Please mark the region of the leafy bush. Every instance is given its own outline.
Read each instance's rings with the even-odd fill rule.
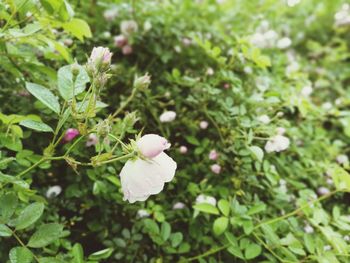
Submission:
[[[204,0],[144,1],[6,0],[0,3],[0,150],[0,262],[18,263],[146,262],[349,262],[350,221],[348,205],[350,186],[349,164],[350,120],[349,66],[350,6],[343,0],[321,1],[267,1],[224,1]]]

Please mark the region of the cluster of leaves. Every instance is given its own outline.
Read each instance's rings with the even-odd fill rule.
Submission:
[[[349,164],[335,164],[339,154],[348,155],[350,138],[349,47],[350,27],[334,27],[334,15],[346,1],[303,1],[290,8],[285,1],[198,1],[186,0],[164,1],[80,1],[52,0],[32,1],[18,0],[0,4],[0,85],[1,89],[0,140],[1,153],[0,168],[0,260],[6,262],[190,262],[349,262],[349,246],[348,235],[350,228],[348,201],[350,188]],[[138,130],[161,134],[172,142],[170,154],[179,164],[175,178],[162,193],[143,203],[128,204],[123,201],[118,174],[122,164],[117,162],[95,167],[85,166],[75,160],[89,161],[89,156],[97,156],[97,162],[111,157],[100,153],[111,148],[103,137],[104,131],[99,134],[100,142],[93,148],[86,148],[84,139],[66,144],[59,143],[60,132],[72,127],[84,130],[99,123],[117,138],[131,138]],[[75,79],[70,68],[74,58],[82,64],[94,46],[108,46],[114,54],[109,83],[98,92],[99,98],[93,106],[84,106],[91,78],[81,65]],[[292,46],[282,50],[275,47],[260,49],[250,43],[249,37],[265,21],[281,36],[292,38]],[[113,37],[120,34],[120,23],[125,20],[135,20],[139,30],[127,39],[134,49],[131,55],[125,55],[114,43]],[[276,127],[284,127],[292,145],[282,153],[266,153],[263,148],[267,140],[276,134]],[[132,85],[135,75],[144,75],[147,71],[152,77],[152,85],[146,90],[136,92]],[[213,148],[220,154],[217,163],[223,168],[219,174],[213,174],[208,154]],[[44,198],[46,189],[53,184],[63,187],[63,193],[57,198]],[[172,123],[161,123],[158,115],[167,110],[174,110],[178,116]],[[197,196],[203,194],[216,197],[217,204],[196,203]],[[83,105],[81,112],[69,112],[71,100],[76,94],[77,104]],[[125,117],[105,124],[109,114],[116,111]],[[116,10],[117,16],[109,22],[104,19],[104,11]],[[309,97],[301,95],[302,88],[310,84],[314,91]],[[328,187],[329,193],[317,196],[317,188]],[[258,121],[261,114],[270,116],[269,124]],[[149,218],[141,218],[137,213],[141,208],[148,213]],[[172,209],[176,202],[184,202],[184,209]],[[78,127],[86,112],[87,127]],[[208,129],[200,129],[200,121],[208,121]],[[189,150],[185,155],[177,149],[185,145]],[[291,71],[291,63],[299,65]],[[331,101],[331,108],[322,107]],[[329,186],[329,175],[334,183]]]

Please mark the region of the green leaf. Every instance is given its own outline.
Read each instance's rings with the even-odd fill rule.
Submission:
[[[85,21],[81,19],[74,18],[68,22],[63,24],[63,28],[68,32],[69,32],[79,39],[80,41],[84,41],[84,37],[88,38],[92,37],[91,31],[89,26]]]
[[[218,206],[219,208],[223,215],[224,214],[226,216],[228,216],[230,211],[230,204],[227,200],[221,199],[220,201],[219,199]]]
[[[243,259],[244,259],[244,257],[239,247],[237,246],[229,246],[227,249],[227,251],[236,257]]]
[[[345,170],[341,167],[339,165],[333,164],[330,169],[330,172],[332,176],[336,189],[340,190],[344,190],[348,192],[350,192],[350,174]]]
[[[73,65],[78,69],[79,72],[76,77],[74,82],[73,80],[72,67],[72,65],[69,65],[62,67],[58,70],[57,77],[58,88],[59,92],[63,99],[67,101],[71,99],[72,99],[73,95],[77,95],[81,93],[85,90],[85,86],[90,80],[85,68],[77,64]]]
[[[41,216],[44,210],[44,204],[42,203],[37,202],[29,205],[21,212],[19,216],[14,222],[14,224],[16,228],[16,230],[19,230],[24,229],[35,223]]]
[[[24,120],[19,123],[20,125],[37,131],[46,132],[53,132],[53,129],[45,123],[32,120]]]
[[[164,241],[165,241],[170,237],[171,231],[171,227],[169,223],[165,222],[163,222],[161,226],[161,236]]]
[[[200,203],[202,204],[197,204],[193,206],[193,208],[201,212],[212,214],[219,215],[219,210],[214,206],[210,204],[206,203]]]
[[[0,220],[5,223],[10,219],[14,212],[17,206],[18,202],[17,196],[13,193],[7,193],[9,194],[2,195],[0,198]]]
[[[28,244],[29,247],[38,248],[44,247],[55,241],[60,238],[61,235],[63,230],[63,226],[61,224],[55,223],[51,223],[49,224],[41,225],[38,229],[32,236],[29,241]]]
[[[186,141],[191,144],[194,145],[195,145],[199,146],[200,144],[200,142],[195,137],[191,136],[185,136]]]
[[[39,259],[39,263],[67,263],[67,262],[60,259],[58,259],[51,257],[44,257]],[[89,262],[92,263],[94,262]]]
[[[258,213],[262,211],[265,211],[266,207],[267,206],[263,203],[262,203],[255,205],[249,209],[247,213],[248,215],[252,215]]]
[[[228,226],[229,220],[227,217],[218,217],[214,222],[213,226],[213,230],[215,235],[221,235],[226,230]]]
[[[148,219],[144,219],[144,224],[147,231],[147,232],[155,234],[159,234],[160,230],[159,231],[159,227],[156,222],[152,220],[147,218]]]
[[[256,244],[250,244],[246,247],[244,255],[245,255],[246,260],[247,259],[248,260],[255,258],[261,254],[262,250],[261,246]]]
[[[183,237],[182,233],[178,232],[177,232],[173,234],[171,234],[170,238],[171,242],[171,246],[175,248],[175,247],[180,246],[178,245],[182,242],[183,238]]]
[[[12,232],[10,228],[3,224],[0,224],[0,237],[8,237],[12,235]]]
[[[78,243],[76,243],[73,247],[71,251],[71,252],[73,256],[73,258],[74,258],[72,263],[84,263],[84,254],[82,246]]]
[[[94,253],[89,256],[89,260],[99,260],[108,258],[111,254],[112,254],[113,250],[112,248],[106,248],[108,249],[101,250]]]
[[[9,254],[10,262],[13,263],[31,263],[33,259],[33,255],[29,249],[22,247],[16,247],[11,249]]]
[[[264,156],[264,152],[260,147],[256,146],[250,146],[249,148],[255,158],[260,162],[262,162]]]
[[[59,115],[60,111],[60,106],[58,100],[51,91],[44,87],[40,85],[34,83],[26,82],[26,89],[34,96],[46,106]]]

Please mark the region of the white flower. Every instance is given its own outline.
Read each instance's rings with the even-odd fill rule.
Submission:
[[[285,49],[289,47],[290,47],[290,46],[292,43],[291,39],[287,37],[286,37],[279,39],[277,42],[277,48],[281,49]]]
[[[214,197],[201,194],[198,196],[197,196],[196,200],[196,204],[200,204],[205,203],[210,204],[214,206],[216,206],[216,199]]]
[[[86,143],[86,147],[88,147],[96,145],[98,142],[98,138],[96,134],[92,133],[93,134],[89,134],[88,139]]]
[[[307,85],[308,86],[304,86],[301,91],[301,95],[305,97],[306,97],[310,96],[313,91],[313,88],[311,86]]]
[[[283,135],[286,131],[287,130],[283,127],[277,127],[276,129],[276,133],[279,135]]]
[[[176,117],[176,112],[172,111],[166,111],[162,113],[159,118],[160,120],[160,122],[165,123],[174,121]]]
[[[253,71],[251,67],[247,66],[245,66],[243,70],[246,74],[251,74]]]
[[[181,154],[186,154],[188,152],[188,148],[187,147],[182,145],[183,146],[180,146],[179,150]]]
[[[220,174],[221,170],[221,166],[217,164],[212,164],[214,165],[210,165],[212,166],[210,167],[212,172],[216,174]]]
[[[132,20],[128,20],[126,21],[122,21],[120,27],[120,29],[123,35],[128,36],[132,34],[137,32],[138,30],[138,26],[136,22],[137,21]]]
[[[140,218],[143,218],[151,216],[150,215],[147,211],[143,209],[139,209],[137,212],[137,216]]]
[[[306,233],[310,234],[314,232],[314,231],[313,227],[308,224],[306,225],[305,225],[304,229],[305,233]]]
[[[174,204],[172,208],[174,210],[180,210],[185,208],[185,204],[181,202],[178,202]]]
[[[258,121],[264,124],[269,124],[270,123],[270,119],[268,115],[262,115],[258,117]]]
[[[62,188],[58,185],[53,186],[49,187],[46,193],[46,197],[48,198],[52,198],[57,196],[62,192]]]
[[[206,74],[206,75],[211,76],[214,74],[214,70],[213,69],[209,67],[208,69],[207,67]]]
[[[350,24],[350,5],[348,4],[343,4],[341,10],[336,13],[334,17],[335,19],[335,25],[338,26],[345,26]]]
[[[104,11],[103,15],[105,19],[105,20],[110,22],[114,20],[118,15],[118,10],[115,8],[111,8],[113,9],[109,9],[105,11]]]
[[[287,5],[290,7],[292,7],[298,4],[299,2],[300,4],[300,0],[287,0]]]
[[[340,154],[342,155],[338,155],[336,158],[336,161],[340,164],[345,164],[349,162],[348,156],[343,154]]]
[[[144,160],[140,158],[128,160],[125,164],[120,173],[122,190],[124,194],[124,200],[128,200],[131,204],[137,201],[144,201],[151,195],[155,195],[162,191],[165,183],[171,181],[174,177],[177,166],[175,161],[162,151],[154,157],[155,149],[159,152],[159,142],[163,142],[165,140],[166,144],[161,144],[162,149],[167,149],[169,146],[166,140],[158,135],[150,135],[140,142],[145,136],[140,139],[136,144],[140,151],[145,155],[154,156],[150,159]],[[154,141],[156,145],[150,145],[150,141]],[[154,136],[158,136],[160,140],[155,140]],[[150,147],[150,150],[145,148]]]
[[[268,140],[265,146],[265,150],[267,153],[276,152],[280,152],[285,150],[289,147],[290,143],[290,142],[289,138],[286,137],[278,134]]]
[[[350,236],[346,235],[343,237],[345,241],[350,241]]]
[[[331,110],[333,107],[332,103],[328,102],[326,102],[322,104],[322,108],[327,111],[327,110]]]
[[[330,193],[330,190],[328,188],[324,187],[320,187],[317,189],[317,193],[321,196],[322,196],[326,195]]]
[[[209,124],[207,121],[202,121],[199,123],[199,127],[202,129],[207,129]]]

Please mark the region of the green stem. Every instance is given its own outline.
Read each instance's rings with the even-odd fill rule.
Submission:
[[[15,232],[15,231],[12,230],[12,234],[21,246],[29,250],[27,247],[18,236]],[[33,252],[32,254],[33,256],[36,261],[39,262],[39,260]]]
[[[134,87],[131,94],[127,99],[125,102],[121,103],[120,107],[112,114],[113,119],[115,117],[122,112],[127,105],[132,101],[136,94],[138,90],[136,87]]]

